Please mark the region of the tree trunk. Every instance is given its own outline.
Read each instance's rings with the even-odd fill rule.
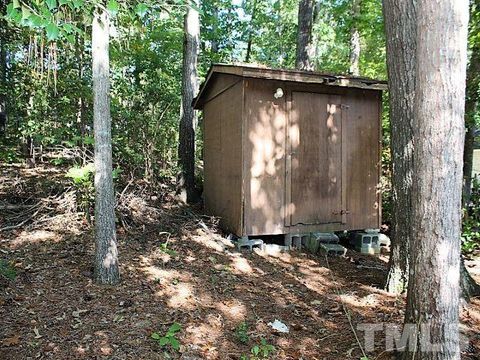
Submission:
[[[298,10],[298,28],[297,37],[296,60],[296,68],[300,70],[314,70],[313,61],[313,54],[312,33],[314,9],[315,4],[313,0],[300,0]]]
[[[468,0],[438,0],[434,2],[427,0],[418,0],[416,7],[417,13],[417,37],[413,134],[415,141],[415,150],[413,158],[412,214],[413,235],[410,244],[410,271],[405,324],[412,324],[419,337],[408,339],[403,359],[460,359],[459,335],[460,257],[460,241],[463,146],[464,142],[464,120],[465,80],[467,52]]]
[[[249,37],[247,43],[247,47],[245,59],[245,62],[248,63],[250,62],[252,43],[253,41],[253,28],[255,25],[255,19],[257,8],[257,0],[254,0],[253,3],[251,21],[250,19]]]
[[[4,118],[5,122],[4,126],[6,126],[7,114],[7,49],[8,35],[7,21],[2,17],[6,15],[6,0],[0,0],[0,113],[3,113]]]
[[[114,208],[115,204],[112,168],[111,117],[110,110],[109,87],[109,16],[106,10],[96,9],[92,24],[92,63],[94,110],[95,167],[95,280],[102,284],[113,284],[118,283],[120,279],[116,236]]]
[[[211,41],[211,52],[214,54],[218,54],[219,49],[218,42],[218,29],[219,11],[218,7],[215,5],[213,5],[213,16],[214,20],[213,31],[214,36],[212,40]]]
[[[80,90],[77,103],[77,120],[76,118],[78,134],[80,135],[80,139],[77,145],[80,147],[82,155],[82,165],[86,165],[87,155],[86,157],[85,136],[85,101],[83,97],[83,81],[84,77],[83,62],[84,58],[83,54],[84,50],[84,37],[79,35],[76,36],[75,51],[75,55],[78,62],[78,79],[80,83]]]
[[[385,286],[386,290],[393,293],[401,293],[406,290],[408,275],[408,255],[409,243],[412,236],[411,221],[411,198],[413,155],[413,113],[415,77],[416,19],[414,0],[384,0],[383,6],[387,44],[387,64],[389,84],[391,149],[392,155],[392,197],[393,201],[392,238],[391,253],[389,263],[389,270]]]
[[[195,137],[196,119],[195,112],[192,106],[193,99],[198,90],[197,69],[197,60],[199,45],[200,24],[198,11],[192,7],[188,7],[184,20],[183,66],[182,81],[182,97],[180,119],[179,144],[179,164],[181,169],[179,183],[180,198],[184,201],[190,203],[194,202],[198,200],[198,195],[195,186],[194,170],[195,168]]]
[[[360,38],[360,34],[358,28],[358,24],[360,13],[361,0],[353,0],[352,7],[352,23],[350,37],[350,54],[349,58],[350,62],[350,74],[356,76],[360,76],[359,66],[359,62],[361,49]]]

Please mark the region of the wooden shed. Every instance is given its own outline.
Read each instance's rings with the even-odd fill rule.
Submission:
[[[240,236],[291,234],[379,228],[381,219],[381,196],[379,188],[381,165],[381,108],[382,92],[386,87],[385,82],[370,79],[291,70],[279,70],[247,66],[223,65],[212,65],[193,107],[203,110],[204,156],[204,203],[208,212],[221,218],[225,229]]]

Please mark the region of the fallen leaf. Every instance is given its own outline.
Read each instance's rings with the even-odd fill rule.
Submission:
[[[18,345],[20,342],[20,335],[17,334],[13,336],[12,337],[3,339],[2,341],[2,345],[7,347],[12,346]]]

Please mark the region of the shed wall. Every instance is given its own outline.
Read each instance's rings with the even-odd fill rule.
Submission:
[[[243,82],[234,82],[228,77],[225,82],[220,77],[215,84],[216,91],[210,101],[206,102],[204,106],[204,197],[207,212],[221,217],[222,226],[232,232],[238,234],[242,233],[242,119],[243,97]]]
[[[254,79],[245,79],[245,99],[244,120],[245,124],[244,143],[245,206],[244,221],[244,234],[284,234],[285,176],[285,147],[286,107],[285,96],[275,99],[273,95],[276,89],[283,86],[283,82]]]

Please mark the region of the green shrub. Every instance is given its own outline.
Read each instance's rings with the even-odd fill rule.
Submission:
[[[89,163],[82,167],[74,166],[68,170],[65,176],[71,180],[75,189],[76,197],[77,208],[84,213],[88,220],[90,217],[90,212],[94,205],[94,163]]]
[[[181,329],[181,325],[177,323],[173,323],[170,327],[164,336],[160,336],[160,334],[156,332],[154,332],[151,336],[152,339],[156,340],[161,347],[167,347],[169,346],[177,352],[180,348],[180,343],[178,339],[177,340],[176,335]]]
[[[467,205],[466,209],[464,209],[464,214],[462,230],[462,251],[465,253],[471,253],[477,249],[480,249],[480,180],[474,177],[472,185],[472,191],[470,201]]]
[[[15,269],[11,266],[11,264],[4,260],[1,260],[0,258],[0,276],[2,276],[10,280],[14,280],[17,274]]]
[[[248,324],[245,322],[241,322],[235,329],[235,335],[239,342],[244,344],[248,343],[249,339],[248,330]]]

